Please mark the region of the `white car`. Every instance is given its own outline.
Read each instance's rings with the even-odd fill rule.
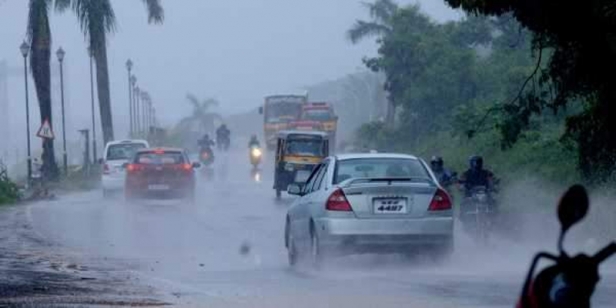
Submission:
[[[344,154],[326,158],[314,168],[312,173],[305,185],[291,184],[288,189],[289,194],[299,195],[287,212],[285,234],[285,243],[288,251],[289,261],[292,266],[304,255],[316,263],[327,253],[409,253],[426,252],[438,258],[447,257],[453,250],[453,228],[454,224],[452,204],[449,194],[439,185],[437,180],[424,161],[413,156],[397,154]]]
[[[126,173],[124,166],[134,155],[138,149],[149,148],[149,143],[145,140],[125,140],[121,141],[112,141],[107,144],[104,151],[102,166],[102,186],[103,196],[108,196],[111,192],[123,190],[124,188]]]

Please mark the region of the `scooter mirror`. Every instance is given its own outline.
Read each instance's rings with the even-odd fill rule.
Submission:
[[[558,215],[561,226],[561,232],[564,234],[569,228],[583,219],[588,212],[589,204],[589,198],[586,190],[583,185],[576,184],[569,188],[562,197],[558,206]]]

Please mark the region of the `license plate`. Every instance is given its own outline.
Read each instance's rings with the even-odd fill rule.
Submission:
[[[400,214],[407,213],[407,200],[400,198],[390,199],[375,199],[373,202],[374,214]]]
[[[169,189],[169,185],[161,184],[150,184],[152,185],[148,185],[148,190],[152,190],[156,191],[167,190]]]
[[[302,183],[306,182],[311,173],[311,171],[304,170],[300,170],[296,172],[295,178],[295,182],[298,183]]]

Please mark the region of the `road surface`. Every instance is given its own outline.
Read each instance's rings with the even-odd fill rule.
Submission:
[[[3,240],[0,271],[6,273],[0,283],[0,293],[6,302],[48,305],[50,301],[59,304],[153,305],[172,304],[181,307],[513,307],[532,254],[537,248],[552,248],[555,241],[543,242],[501,240],[487,247],[479,247],[459,232],[456,238],[456,252],[451,261],[444,264],[434,264],[425,260],[409,260],[399,256],[354,256],[332,260],[318,270],[303,268],[293,270],[288,267],[283,241],[284,216],[291,197],[276,202],[273,190],[271,156],[258,177],[250,172],[247,153],[236,151],[227,155],[218,155],[213,175],[207,177],[199,176],[197,204],[189,205],[174,201],[145,201],[128,204],[121,197],[104,201],[100,190],[61,196],[57,200],[6,209],[1,212],[0,236]],[[612,307],[616,293],[616,276],[609,268],[595,296],[595,307]],[[555,230],[555,225],[549,224],[543,228]]]

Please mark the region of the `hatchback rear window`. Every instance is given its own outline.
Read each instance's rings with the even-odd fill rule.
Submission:
[[[154,165],[159,164],[157,165],[164,164],[180,164],[187,163],[184,156],[181,152],[143,152],[137,154],[134,162],[138,164]]]
[[[337,184],[351,178],[405,178],[430,179],[429,174],[419,160],[413,159],[383,158],[363,158],[359,159],[351,159],[338,161],[334,177],[334,183]]]
[[[119,160],[127,160],[132,158],[137,150],[141,149],[146,148],[146,145],[142,143],[124,143],[120,144],[109,145],[106,155],[106,161]]]

